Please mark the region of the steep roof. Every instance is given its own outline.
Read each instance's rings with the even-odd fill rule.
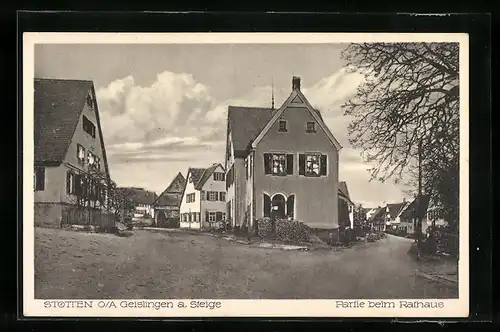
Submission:
[[[412,219],[419,216],[418,215],[417,213],[420,209],[420,215],[424,216],[426,212],[429,204],[429,196],[427,195],[422,195],[421,198],[421,205],[419,209],[418,209],[417,207],[418,203],[418,198],[412,201],[401,214],[400,218],[407,219]]]
[[[48,79],[34,79],[34,130],[35,162],[40,162],[60,164],[64,159],[85,104],[87,95],[91,92],[93,85],[92,81]]]
[[[258,136],[277,111],[278,109],[241,106],[228,106],[228,129],[231,135],[234,149],[236,153],[244,152],[250,143]],[[321,113],[315,109],[318,116],[322,119]]]
[[[205,169],[205,170],[199,180],[196,184],[195,187],[195,189],[201,190],[201,189],[206,182],[211,176],[217,168],[217,167],[222,166],[220,163],[216,163],[218,164],[213,164],[213,165]]]
[[[152,205],[155,200],[156,200],[157,196],[155,192],[148,191],[142,188],[128,187],[120,187],[116,190],[130,198],[133,202],[137,204]]]
[[[179,206],[181,202],[184,188],[186,181],[185,177],[179,172],[169,185],[157,198],[153,203],[154,206]]]
[[[234,150],[240,152],[245,151],[249,143],[254,140],[276,112],[276,109],[268,108],[262,108],[239,106],[228,106],[228,124],[232,139]]]
[[[190,167],[187,174],[188,178],[191,174],[192,183],[194,184],[195,188],[202,177],[206,169],[204,168],[194,168]],[[189,177],[187,180],[189,181]]]
[[[339,184],[339,193],[340,193],[348,199],[351,200],[347,186],[346,182],[345,181],[341,181]]]
[[[385,211],[385,207],[383,208],[378,208],[374,214],[369,218],[369,222],[372,222],[376,224],[381,224],[385,223],[384,219]]]
[[[390,203],[392,204],[387,204],[387,207],[389,211],[389,215],[393,218],[397,217],[402,208],[405,204],[406,203]]]

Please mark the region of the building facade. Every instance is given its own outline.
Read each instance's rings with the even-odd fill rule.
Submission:
[[[292,218],[302,221],[311,228],[330,230],[339,228],[338,213],[338,168],[340,145],[324,122],[319,111],[313,108],[301,91],[300,77],[293,77],[291,94],[279,109],[269,108],[257,108],[229,106],[228,113],[226,155],[226,163],[227,213],[232,222],[233,226],[252,225],[254,220],[264,217],[281,218]]]
[[[34,84],[34,225],[42,226],[59,227],[65,224],[98,224],[103,217],[103,210],[107,201],[107,191],[110,181],[106,154],[93,82],[79,80],[35,79]]]
[[[187,174],[180,207],[180,227],[188,229],[206,230],[218,228],[224,224],[226,219],[226,200],[225,177],[225,168],[220,164],[214,164],[207,168],[189,168]]]
[[[158,197],[153,204],[155,220],[155,225],[159,227],[176,228],[180,227],[180,207],[186,180],[184,176],[179,172],[166,189]]]

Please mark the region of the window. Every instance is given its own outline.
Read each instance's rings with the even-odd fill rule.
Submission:
[[[95,155],[90,151],[88,151],[87,156],[87,162],[89,166],[90,167],[94,167],[95,165],[94,166],[95,160]]]
[[[66,190],[68,194],[76,194],[77,182],[76,174],[73,172],[72,171],[68,171],[67,173],[66,184]]]
[[[187,194],[186,199],[186,203],[190,203],[195,202],[195,193],[189,193],[191,194]]]
[[[225,201],[225,197],[226,193],[224,192],[219,192],[219,201],[225,202],[223,201]]]
[[[200,194],[200,200],[202,201],[206,200],[205,193],[206,195],[205,191],[201,191]]]
[[[208,221],[211,222],[216,222],[216,212],[209,212],[209,217]]]
[[[314,177],[323,176],[327,176],[327,156],[319,154],[299,154],[299,174],[302,175]]]
[[[95,164],[94,167],[98,170],[100,170],[100,159],[99,157],[94,155],[95,160]]]
[[[306,131],[306,132],[311,133],[312,133],[316,132],[315,123],[316,122],[307,122]]]
[[[285,120],[279,120],[279,124],[278,131],[281,132],[287,132],[287,121]]]
[[[218,192],[214,191],[208,191],[208,201],[217,201],[218,199]]]
[[[220,172],[214,172],[213,177],[214,181],[225,181],[225,178],[224,173]]]
[[[38,191],[43,191],[45,186],[45,168],[43,167],[35,167],[34,174],[34,182],[35,190]]]
[[[77,156],[78,164],[83,165],[85,162],[85,149],[82,145],[78,144],[77,147]]]
[[[289,175],[293,174],[293,154],[273,154],[269,153],[264,155],[264,160],[265,174],[268,174],[282,176]]]
[[[95,138],[95,126],[84,114],[83,119],[83,128],[85,132],[86,132],[94,138]]]

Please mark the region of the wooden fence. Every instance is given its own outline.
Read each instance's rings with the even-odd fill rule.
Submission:
[[[80,225],[89,226],[114,227],[115,225],[115,220],[114,215],[106,213],[107,212],[100,209],[85,207],[71,206],[69,207],[65,207],[62,212],[62,225]]]

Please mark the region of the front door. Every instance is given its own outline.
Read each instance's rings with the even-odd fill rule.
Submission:
[[[278,219],[280,219],[285,218],[286,214],[285,213],[285,208],[286,202],[284,196],[280,194],[275,194],[277,195],[274,195],[271,201],[271,219],[274,221]]]

